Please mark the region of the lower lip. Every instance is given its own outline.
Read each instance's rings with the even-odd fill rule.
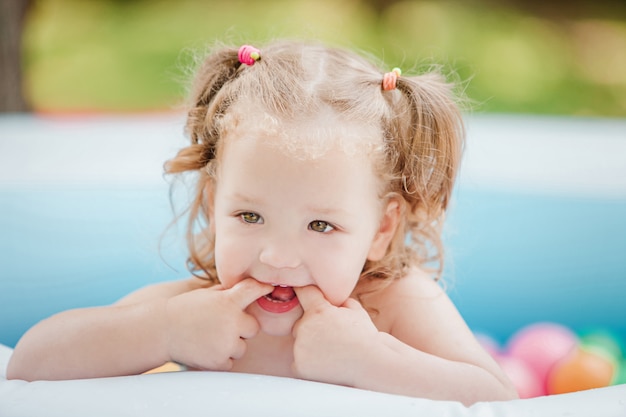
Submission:
[[[280,314],[285,313],[293,309],[299,305],[298,297],[295,297],[289,301],[281,302],[277,302],[269,300],[265,297],[261,297],[256,301],[262,309],[268,312]]]

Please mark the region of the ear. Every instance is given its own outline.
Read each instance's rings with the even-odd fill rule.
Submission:
[[[389,246],[396,232],[401,216],[401,205],[398,197],[394,198],[392,197],[388,202],[384,210],[381,220],[379,228],[373,240],[368,253],[367,259],[371,261],[378,261],[384,257]]]

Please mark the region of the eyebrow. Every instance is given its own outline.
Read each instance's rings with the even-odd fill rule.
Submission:
[[[350,213],[349,212],[345,210],[340,208],[336,208],[321,206],[307,206],[306,208],[308,211],[322,215],[347,215]]]
[[[253,204],[258,204],[262,202],[262,200],[257,198],[250,197],[250,196],[239,193],[235,193],[230,196],[230,199],[235,200],[237,200],[244,203]]]
[[[323,214],[336,214],[342,212],[344,212],[344,210],[336,209],[328,207],[314,206],[309,206],[308,205],[307,210],[318,213]]]

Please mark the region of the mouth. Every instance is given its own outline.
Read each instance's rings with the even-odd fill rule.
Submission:
[[[273,313],[284,313],[289,311],[296,307],[299,303],[293,287],[287,286],[278,286],[277,284],[272,292],[261,297],[256,301],[263,310]]]

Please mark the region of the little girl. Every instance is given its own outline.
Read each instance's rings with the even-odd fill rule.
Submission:
[[[84,378],[138,374],[172,361],[200,370],[219,370],[293,377],[411,396],[472,402],[516,398],[512,384],[476,340],[445,293],[424,267],[442,261],[440,227],[451,194],[461,154],[463,137],[462,118],[448,87],[434,74],[404,78],[397,69],[385,74],[354,53],[305,43],[279,42],[258,50],[250,46],[218,49],[206,58],[196,77],[186,126],[192,143],[164,165],[168,174],[193,173],[197,180],[196,195],[189,208],[188,240],[193,278],[150,286],[130,294],[112,306],[66,311],[41,322],[22,336],[9,363],[8,377],[30,380]]]

